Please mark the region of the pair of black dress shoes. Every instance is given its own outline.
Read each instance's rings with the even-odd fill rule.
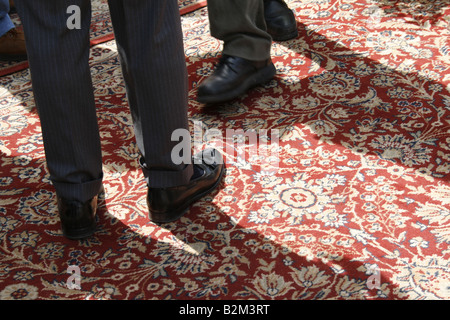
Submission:
[[[185,214],[191,204],[214,190],[219,184],[225,172],[225,165],[222,155],[216,149],[205,149],[193,157],[193,164],[199,174],[195,175],[187,185],[178,186],[169,188],[148,188],[147,201],[150,220],[156,223],[164,223],[177,220]],[[69,239],[76,240],[80,240],[93,235],[96,229],[96,217],[98,202],[103,190],[98,195],[86,202],[70,201],[60,197],[57,198],[59,214],[61,222],[61,228],[64,236]]]
[[[197,93],[197,100],[202,103],[208,104],[229,101],[241,95],[251,88],[264,83],[272,79],[277,72],[270,58],[264,61],[252,61],[239,57],[227,55],[223,55],[216,66],[215,70],[212,75],[199,85]],[[292,11],[283,0],[264,0],[264,14],[268,32],[274,40],[279,41],[289,40],[298,36],[297,22]]]

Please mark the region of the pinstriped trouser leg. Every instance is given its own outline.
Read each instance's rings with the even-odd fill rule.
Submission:
[[[53,183],[59,195],[66,198],[85,201],[97,194],[101,186],[102,174],[101,151],[92,84],[88,62],[89,52],[89,26],[91,13],[90,0],[35,0],[31,1],[15,0],[25,30],[30,67],[36,103],[41,121],[47,162]],[[150,187],[168,187],[187,183],[192,174],[192,165],[174,165],[170,159],[171,149],[175,142],[170,142],[170,136],[174,129],[187,128],[186,68],[183,52],[181,28],[176,0],[111,0],[110,4],[117,40],[119,45],[138,145],[146,161],[145,177]],[[69,14],[65,12],[71,4],[81,7],[81,29],[67,29],[67,21]]]
[[[101,150],[89,62],[89,30],[91,15],[91,5],[89,0],[41,0],[25,1],[14,1],[24,27],[35,101],[40,118],[48,169],[57,192],[62,197],[75,200],[85,201],[97,194],[101,188],[102,171]],[[70,5],[78,5],[81,10],[81,29],[68,30],[67,21],[70,15],[65,12]]]
[[[130,107],[134,123],[135,133],[138,146],[145,160],[144,174],[148,185],[154,188],[161,188],[186,184],[192,175],[193,171],[192,165],[183,164],[177,165],[173,164],[171,158],[172,149],[177,145],[177,141],[171,141],[172,133],[177,129],[189,129],[187,114],[188,96],[187,98],[188,87],[187,74],[179,9],[177,0],[108,0],[117,44],[121,60],[123,73],[126,85]]]

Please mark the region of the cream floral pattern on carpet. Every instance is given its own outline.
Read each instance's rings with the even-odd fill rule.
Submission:
[[[298,18],[300,35],[297,39],[273,44],[272,56],[277,69],[277,76],[265,85],[251,90],[240,99],[216,106],[205,106],[195,101],[197,85],[210,74],[221,49],[221,43],[209,35],[207,7],[182,16],[190,87],[189,113],[193,137],[198,123],[205,130],[217,129],[223,133],[230,129],[248,132],[279,131],[279,140],[266,140],[279,157],[278,170],[266,171],[260,158],[251,158],[250,145],[239,142],[240,137],[223,142],[228,171],[220,189],[199,201],[180,221],[159,225],[148,222],[146,203],[146,187],[137,162],[138,155],[114,41],[92,47],[91,61],[103,151],[106,195],[101,204],[97,232],[92,238],[77,242],[66,240],[60,232],[54,190],[49,185],[39,124],[27,69],[1,78],[0,129],[1,173],[0,184],[0,299],[277,299],[448,299],[450,295],[449,234],[450,218],[450,146],[449,1],[375,0],[306,0],[288,2]],[[70,286],[68,267],[79,267],[81,278],[79,289]]]

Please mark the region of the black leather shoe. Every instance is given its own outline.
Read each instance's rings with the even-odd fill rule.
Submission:
[[[199,167],[202,171],[202,175],[192,180],[186,185],[168,188],[148,188],[147,202],[149,210],[149,216],[150,220],[156,223],[163,223],[175,221],[184,215],[191,204],[213,191],[219,184],[225,172],[225,167],[222,155],[216,149],[206,149],[199,153],[193,157],[193,165]]]
[[[199,85],[197,100],[202,103],[217,103],[231,100],[241,95],[251,88],[264,83],[272,79],[276,73],[276,69],[270,59],[262,61],[252,61],[237,57],[224,55],[219,61],[213,74]]]
[[[98,203],[98,196],[95,197],[84,203],[77,201],[69,200],[59,197],[57,199],[59,213],[63,235],[67,238],[73,240],[80,240],[88,237],[94,234],[96,227],[96,214]],[[102,187],[101,193],[104,192]]]
[[[272,36],[273,40],[278,41],[283,41],[295,38],[298,36],[298,32],[296,19],[294,14],[292,11],[283,0],[264,0],[264,12],[267,29],[268,33]]]

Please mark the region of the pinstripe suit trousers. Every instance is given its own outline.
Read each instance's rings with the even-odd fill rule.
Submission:
[[[70,200],[87,201],[99,192],[103,180],[101,147],[90,68],[88,60],[90,47],[89,36],[91,13],[91,0],[16,0],[15,4],[24,27],[34,96],[41,124],[47,165],[50,173],[50,177],[58,195]],[[142,156],[144,176],[149,187],[161,188],[186,184],[192,175],[193,169],[191,164],[174,164],[171,159],[171,151],[178,142],[171,141],[172,132],[177,129],[188,129],[187,106],[187,76],[179,11],[177,0],[109,0],[108,2],[134,126],[137,145]],[[80,9],[80,28],[68,28],[68,21],[72,14],[67,8],[74,5]]]

